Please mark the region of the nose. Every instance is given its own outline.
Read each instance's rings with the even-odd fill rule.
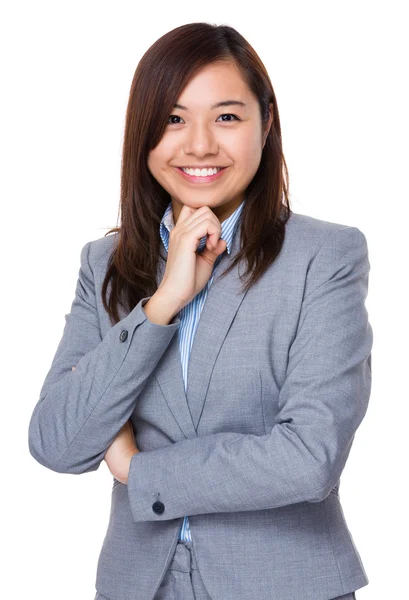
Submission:
[[[192,154],[196,156],[204,156],[208,154],[218,154],[218,143],[215,135],[208,126],[199,123],[190,127],[186,134],[184,149],[186,155]]]

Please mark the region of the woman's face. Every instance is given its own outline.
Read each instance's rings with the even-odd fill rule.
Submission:
[[[175,224],[184,204],[194,208],[209,206],[221,222],[230,216],[243,200],[248,186],[258,169],[266,136],[270,128],[273,116],[271,104],[268,125],[263,132],[258,102],[245,83],[236,67],[226,62],[217,62],[205,67],[188,83],[179,97],[159,144],[148,155],[148,167],[153,176],[171,196]],[[216,177],[205,180],[183,174],[181,167],[203,168],[208,167],[225,167]],[[224,106],[212,106],[227,101],[237,102]]]

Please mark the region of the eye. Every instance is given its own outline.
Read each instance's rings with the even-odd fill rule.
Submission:
[[[169,123],[169,120],[173,118],[180,119],[181,117],[177,115],[170,115],[168,119],[168,123],[171,124],[180,124],[178,123]]]
[[[173,124],[179,124],[179,122],[169,122],[171,118],[172,119],[180,119],[182,118],[178,115],[170,115],[168,119],[168,124],[172,125]],[[241,121],[241,119],[236,115],[230,113],[226,113],[221,115],[217,118],[229,116],[234,117],[234,120]],[[224,120],[223,120],[223,122],[233,122],[229,120],[228,121]]]
[[[226,116],[230,116],[234,117],[234,120],[236,120],[240,121],[241,119],[236,115],[229,113],[227,113],[219,116],[223,117]],[[230,121],[223,121],[226,122],[232,122]]]

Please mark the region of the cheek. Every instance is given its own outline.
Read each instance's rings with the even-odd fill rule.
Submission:
[[[259,135],[253,129],[246,134],[235,139],[232,145],[232,153],[241,163],[245,162],[249,165],[259,162],[261,157],[261,144]]]
[[[249,139],[248,144],[240,155],[241,158],[237,157],[240,162],[239,167],[239,172],[244,181],[246,185],[252,180],[256,173],[259,167],[262,155],[261,147],[257,140],[252,139],[250,141]]]
[[[241,171],[254,175],[258,168],[261,160],[261,151],[258,145],[254,144],[253,147],[248,146],[245,152],[241,155],[240,160]]]
[[[147,166],[149,170],[152,174],[155,172],[155,167],[156,161],[154,156],[152,152],[148,155],[147,164]]]
[[[172,157],[174,157],[176,151],[175,144],[175,140],[170,136],[165,136],[161,140],[159,144],[152,153],[158,165],[163,165],[168,163],[172,161]]]
[[[166,149],[163,144],[163,141],[162,143],[149,153],[148,158],[147,164],[150,170],[156,171],[160,170],[166,160],[167,154]]]

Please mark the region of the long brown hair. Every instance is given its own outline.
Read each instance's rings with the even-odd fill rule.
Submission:
[[[114,325],[120,320],[118,309],[119,304],[130,312],[142,298],[153,295],[159,284],[156,279],[161,247],[159,228],[165,210],[171,200],[170,195],[154,178],[147,167],[148,154],[160,142],[174,105],[189,80],[203,67],[216,61],[227,61],[237,66],[249,88],[258,99],[262,124],[266,126],[269,116],[269,103],[273,103],[273,122],[265,142],[259,167],[245,193],[246,200],[241,217],[241,247],[223,276],[237,265],[244,258],[248,266],[242,277],[252,274],[244,289],[248,290],[263,274],[279,255],[285,236],[285,225],[290,216],[288,172],[282,149],[280,120],[274,91],[268,74],[260,58],[243,36],[230,26],[200,22],[182,25],[165,34],[150,47],[139,62],[133,77],[126,114],[121,170],[120,224],[104,234],[118,233],[118,238],[110,257],[102,288],[103,303]],[[109,281],[111,285],[110,298],[106,299]]]

